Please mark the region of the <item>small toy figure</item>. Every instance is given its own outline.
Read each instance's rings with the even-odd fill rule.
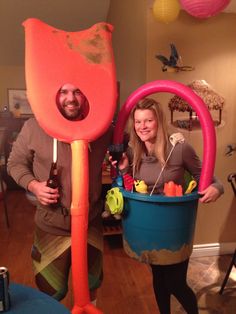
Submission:
[[[132,191],[133,190],[134,180],[132,176],[129,174],[127,173],[123,175],[123,182],[125,190],[130,191]]]
[[[164,184],[164,191],[163,191],[165,196],[173,197],[178,196],[183,196],[182,186],[180,185],[175,184],[173,181],[169,181],[169,182]]]
[[[123,179],[121,175],[118,175],[116,179],[115,180],[115,181],[117,185],[117,186],[122,187],[123,187]]]
[[[195,180],[191,180],[189,183],[189,184],[185,192],[185,194],[190,194],[197,185],[197,182]]]
[[[147,193],[147,186],[145,182],[143,181],[145,180],[136,180],[134,181],[134,185],[136,192],[137,192],[145,194]]]
[[[103,211],[102,216],[104,218],[106,218],[112,215],[113,215],[115,219],[121,219],[121,212],[122,214],[124,204],[123,200],[123,196],[118,187],[116,187],[107,191],[105,206],[105,210]]]

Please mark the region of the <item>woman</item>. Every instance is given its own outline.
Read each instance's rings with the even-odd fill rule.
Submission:
[[[137,180],[144,180],[148,187],[148,192],[163,193],[164,183],[172,181],[184,188],[184,176],[187,170],[193,176],[196,181],[199,181],[201,170],[201,163],[194,150],[189,144],[184,141],[175,145],[174,150],[171,143],[170,143],[164,116],[160,104],[154,100],[149,98],[145,98],[138,103],[133,109],[130,116],[129,131],[130,138],[129,145],[126,153],[124,153],[118,165],[119,169],[122,174],[129,173]],[[188,314],[198,314],[197,300],[194,293],[187,283],[187,272],[189,259],[179,263],[168,265],[151,265],[153,277],[153,286],[157,303],[161,314],[170,314],[170,303],[171,295],[174,295]],[[201,197],[199,200],[204,203],[215,201],[223,192],[223,187],[219,181],[214,178],[213,183],[203,191],[201,191]],[[116,160],[111,163],[116,165]]]

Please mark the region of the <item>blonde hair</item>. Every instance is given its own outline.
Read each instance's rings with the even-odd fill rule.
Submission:
[[[160,104],[156,100],[149,98],[144,98],[135,105],[131,112],[129,119],[128,126],[128,130],[130,135],[129,146],[131,147],[133,156],[133,164],[134,170],[138,170],[140,167],[142,155],[146,152],[146,148],[144,143],[140,139],[137,135],[135,130],[134,123],[134,115],[136,110],[151,110],[154,114],[156,118],[158,126],[157,136],[155,141],[153,153],[162,165],[165,163],[168,138],[166,120],[164,115]]]

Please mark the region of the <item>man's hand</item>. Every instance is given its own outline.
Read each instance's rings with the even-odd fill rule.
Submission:
[[[202,197],[199,200],[200,202],[205,203],[213,202],[217,200],[220,195],[220,194],[219,190],[215,187],[211,185],[204,190],[199,193]]]
[[[57,188],[55,189],[53,189],[49,187],[47,187],[46,182],[47,181],[42,182],[36,181],[38,180],[32,180],[28,185],[28,190],[34,194],[39,202],[43,205],[48,205],[52,204],[57,203],[59,196],[59,192]]]

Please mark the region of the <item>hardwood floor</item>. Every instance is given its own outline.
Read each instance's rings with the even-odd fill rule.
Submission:
[[[104,236],[104,279],[103,284],[98,293],[98,307],[106,314],[157,314],[159,313],[152,290],[151,275],[150,271],[147,265],[138,262],[126,256],[122,248],[122,240],[120,235]],[[0,266],[5,266],[9,269],[11,281],[24,284],[32,287],[36,287],[34,282],[31,264],[30,251],[33,238],[34,223],[33,219],[35,208],[28,202],[23,191],[9,191],[7,200],[9,216],[10,228],[6,227],[5,219],[3,213],[3,205],[1,200],[0,203]],[[231,259],[231,256],[219,256],[191,259],[190,263],[188,280],[191,286],[197,294],[200,313],[225,314],[236,314],[236,270],[233,269],[223,295],[219,295],[218,292]],[[62,302],[65,306],[71,309],[73,305],[73,294],[70,288],[68,295]],[[172,314],[180,314],[185,312],[173,297],[172,304]]]

